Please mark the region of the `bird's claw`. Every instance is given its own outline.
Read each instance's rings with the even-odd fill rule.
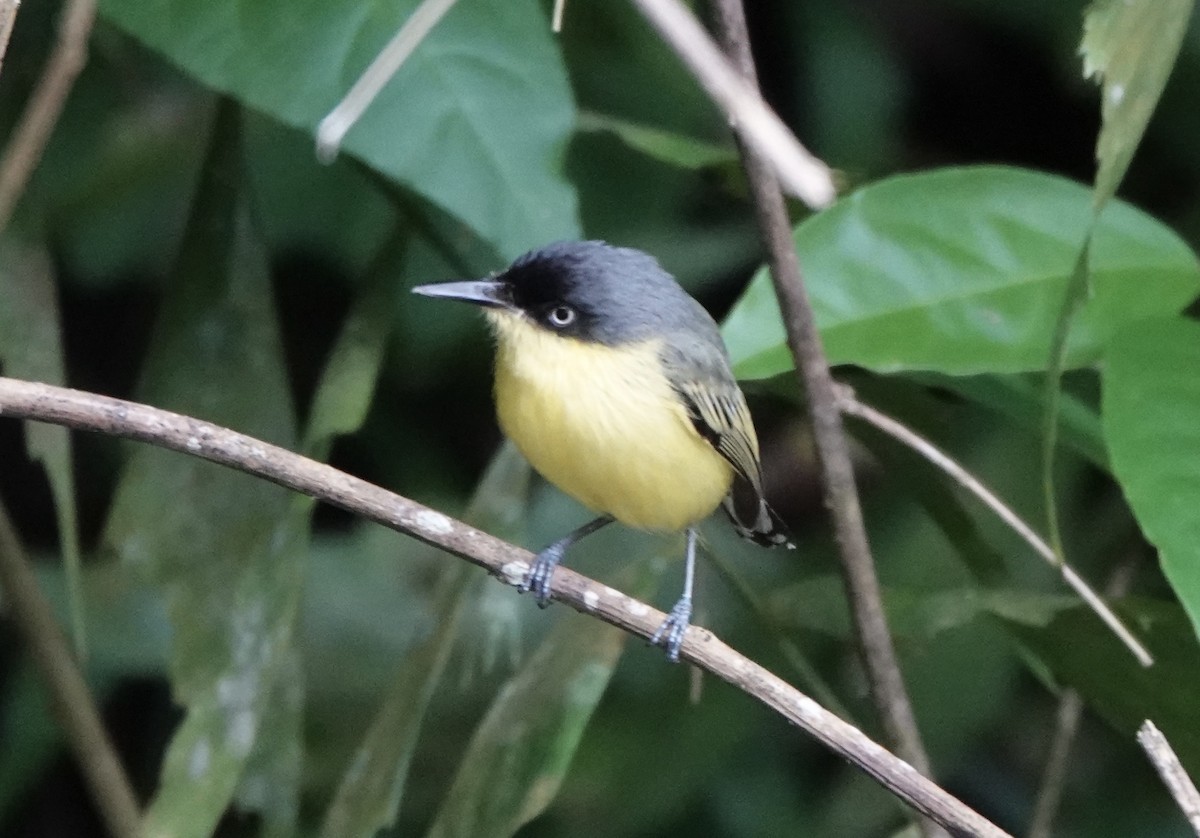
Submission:
[[[666,651],[667,659],[673,663],[677,663],[684,636],[690,624],[692,605],[690,597],[685,596],[676,603],[671,611],[652,637],[650,641],[652,645],[662,645]]]
[[[561,560],[564,551],[556,544],[546,548],[538,554],[517,590],[521,593],[532,592],[539,607],[544,608],[550,604],[551,590],[551,581],[554,570]]]

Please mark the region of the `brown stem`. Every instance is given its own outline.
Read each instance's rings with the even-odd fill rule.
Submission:
[[[1082,717],[1083,699],[1075,689],[1066,689],[1059,700],[1053,738],[1035,802],[1034,810],[1027,838],[1051,838],[1069,766],[1069,755]],[[1111,575],[1105,587],[1105,597],[1118,598],[1127,594],[1132,582],[1138,558],[1136,554],[1119,563]]]
[[[1082,717],[1083,699],[1077,691],[1068,688],[1059,700],[1056,715],[1054,733],[1042,777],[1027,838],[1051,838],[1065,783],[1069,762],[1069,755]]]
[[[1195,833],[1200,838],[1200,794],[1166,738],[1152,722],[1146,719],[1138,732],[1137,739],[1152,762]]]
[[[6,227],[18,200],[40,159],[76,79],[87,62],[87,44],[96,14],[96,0],[70,0],[64,11],[58,39],[0,162],[0,231]]]
[[[15,23],[20,4],[19,0],[0,0],[0,68],[1,70]]]
[[[919,734],[883,610],[881,595],[868,543],[849,452],[834,385],[800,269],[783,194],[768,162],[751,146],[740,124],[735,126],[760,228],[767,249],[770,271],[802,387],[807,393],[815,443],[822,472],[826,504],[831,511],[856,631],[874,701],[880,715],[888,741],[902,757],[928,776],[931,768]],[[751,86],[758,87],[741,0],[713,0],[717,26],[726,52]]]
[[[64,388],[0,377],[0,416],[48,422],[149,443],[225,465],[332,504],[454,554],[485,569],[513,587],[521,583],[533,557],[527,552],[413,501],[295,453],[204,421],[139,404]],[[957,834],[1001,838],[1007,834],[920,774],[915,769],[759,665],[741,655],[706,630],[693,626],[686,634],[680,655],[768,706],[882,784],[903,801]],[[665,619],[664,613],[564,567],[556,570],[553,599],[648,640]]]
[[[715,104],[725,112],[730,122],[737,125],[744,140],[767,160],[785,188],[813,208],[821,208],[832,202],[836,195],[832,174],[827,166],[805,149],[778,116],[765,104],[755,85],[751,85],[721,53],[695,17],[680,0],[631,0],[682,60]]]
[[[101,718],[85,679],[54,616],[52,607],[42,593],[14,528],[4,508],[0,505],[0,578],[14,621],[27,643],[31,658],[49,693],[53,711],[79,764],[94,801],[110,832],[120,838],[137,838],[140,815],[138,803]]]
[[[837,392],[842,412],[867,422],[905,445],[926,459],[975,496],[1054,568],[1092,611],[1105,623],[1143,666],[1151,666],[1154,661],[1149,651],[1121,621],[1104,600],[1071,566],[1059,559],[1053,548],[991,490],[965,468],[917,433],[891,417],[858,400],[850,388],[839,385]]]

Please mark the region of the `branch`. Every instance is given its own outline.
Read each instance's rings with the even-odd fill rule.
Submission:
[[[423,0],[388,43],[380,52],[334,109],[327,114],[318,125],[316,142],[317,158],[323,162],[332,162],[337,155],[343,139],[388,82],[449,9],[455,4],[456,0]]]
[[[1064,580],[1114,633],[1143,666],[1151,666],[1154,661],[1149,652],[1099,596],[1070,566],[1059,560],[1054,551],[1032,528],[976,477],[930,442],[896,420],[857,400],[850,388],[841,386],[839,395],[841,410],[847,414],[860,418],[908,446],[939,468],[980,500],[1053,567],[1060,572]]]
[[[903,758],[928,777],[931,770],[902,677],[884,613],[881,595],[867,537],[836,393],[792,239],[791,226],[781,190],[767,160],[754,143],[750,123],[735,123],[744,166],[751,188],[760,230],[767,248],[770,270],[801,386],[807,392],[815,443],[822,472],[826,504],[831,512],[857,637],[871,690],[888,741]],[[751,90],[757,96],[757,83],[741,0],[713,0],[723,44]]]
[[[1052,838],[1053,823],[1057,815],[1066,779],[1071,747],[1075,739],[1082,716],[1083,700],[1077,690],[1067,689],[1063,693],[1058,703],[1055,719],[1054,732],[1035,803],[1027,838]]]
[[[481,567],[511,586],[520,584],[533,558],[532,554],[420,504],[295,453],[204,421],[135,403],[64,388],[0,377],[0,416],[41,421],[141,441],[222,464],[329,503],[440,548]],[[707,630],[695,626],[686,631],[681,656],[768,706],[881,783],[909,805],[962,835],[1004,838],[1007,834],[919,774],[916,770],[776,676],[732,649]],[[662,612],[562,566],[556,570],[553,598],[579,611],[648,640],[666,616]]]
[[[41,157],[76,79],[87,62],[87,44],[96,14],[96,0],[68,0],[55,46],[0,161],[0,231],[6,227],[18,200]]]
[[[836,193],[830,169],[802,146],[788,128],[763,100],[757,88],[724,56],[689,10],[678,0],[631,0],[680,57],[716,104],[721,108],[744,142],[765,160],[787,190],[813,208],[822,208],[834,200]]]
[[[1137,739],[1155,766],[1167,787],[1189,822],[1196,835],[1200,837],[1200,793],[1186,772],[1169,743],[1152,721],[1146,719],[1137,734]]]
[[[1083,699],[1077,690],[1068,688],[1061,695],[1056,713],[1054,732],[1035,803],[1027,838],[1051,838],[1069,766],[1069,755],[1082,717]],[[1105,596],[1112,598],[1123,596],[1128,592],[1134,575],[1137,555],[1118,564],[1105,586]]]
[[[119,838],[137,838],[140,819],[138,803],[105,728],[86,681],[55,618],[52,607],[43,595],[13,526],[4,509],[0,505],[0,582],[6,595],[14,622],[23,635],[31,657],[51,698],[52,709],[74,753],[98,810],[111,833]]]
[[[2,69],[4,57],[6,54],[20,4],[20,0],[0,0],[0,69]]]

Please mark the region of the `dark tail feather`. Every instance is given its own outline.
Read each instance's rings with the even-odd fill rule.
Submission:
[[[795,548],[788,527],[748,481],[737,479],[723,503],[723,507],[735,529],[740,536],[763,546],[786,545],[790,550]]]

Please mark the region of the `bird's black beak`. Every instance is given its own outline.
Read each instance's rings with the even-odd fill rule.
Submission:
[[[412,288],[413,293],[431,297],[454,299],[487,307],[512,309],[514,305],[508,283],[495,279],[483,279],[479,280],[451,282],[422,285]]]

